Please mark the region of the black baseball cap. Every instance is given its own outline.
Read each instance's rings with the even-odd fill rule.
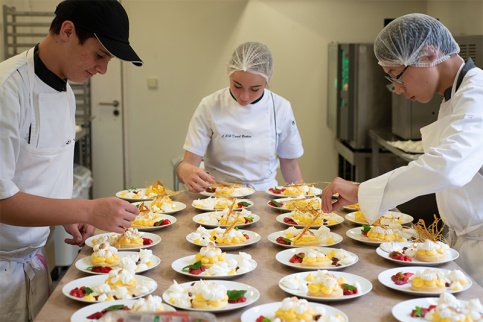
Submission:
[[[65,0],[58,5],[55,11],[56,15],[66,20],[72,21],[74,25],[94,34],[103,46],[114,56],[122,60],[131,62],[137,66],[142,66],[143,62],[131,47],[129,41],[129,20],[126,12],[120,3],[116,0]]]

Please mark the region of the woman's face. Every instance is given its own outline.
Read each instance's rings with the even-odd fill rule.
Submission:
[[[436,67],[417,67],[409,66],[399,78],[405,84],[401,84],[398,82],[394,82],[395,90],[398,95],[404,94],[406,98],[412,101],[418,101],[422,103],[426,103],[430,101],[438,90],[438,73]],[[404,70],[405,66],[401,65],[402,66],[390,67],[383,67],[384,71],[391,77],[395,77],[401,73]]]
[[[230,88],[231,92],[237,101],[241,106],[246,106],[250,104],[260,98],[266,85],[266,81],[264,77],[249,72],[239,71],[235,71],[230,76]]]

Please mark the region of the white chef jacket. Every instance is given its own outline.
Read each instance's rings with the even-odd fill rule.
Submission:
[[[73,185],[73,162],[75,131],[75,97],[69,85],[66,92],[58,92],[39,79],[34,71],[34,48],[0,63],[0,199],[9,198],[20,191],[39,196],[54,198],[71,198]],[[34,318],[50,294],[50,276],[42,250],[49,233],[49,227],[22,227],[0,224],[0,301],[0,321],[26,321]]]
[[[241,107],[231,95],[229,88],[224,88],[202,99],[191,120],[183,149],[204,157],[205,170],[212,175],[220,182],[235,182],[244,184],[252,187],[256,190],[265,190],[278,184],[275,179],[278,166],[277,153],[280,158],[295,159],[303,155],[302,142],[295,121],[290,102],[265,88],[260,101]]]
[[[439,212],[446,225],[450,228],[449,243],[461,253],[457,263],[480,284],[483,285],[483,218],[483,71],[478,68],[471,68],[463,78],[460,87],[455,91],[458,78],[463,64],[453,84],[451,98],[441,104],[437,121],[421,129],[424,154],[407,165],[365,182],[360,185],[358,198],[363,215],[371,222],[382,216],[387,210],[421,195],[435,193]]]

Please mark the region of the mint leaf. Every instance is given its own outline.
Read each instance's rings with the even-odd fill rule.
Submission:
[[[244,219],[250,222],[252,222],[254,219],[254,217],[244,217]]]
[[[86,269],[86,270],[91,271],[96,268],[100,268],[102,266],[91,266],[87,268]]]
[[[102,312],[111,311],[123,309],[126,306],[122,304],[118,304],[120,305],[116,305],[110,306],[102,311]]]
[[[422,307],[416,306],[415,310],[414,311],[415,313],[413,314],[417,317],[423,317],[423,312],[421,308]]]
[[[244,201],[242,202],[238,202],[238,205],[241,205],[246,207],[250,205],[250,203]]]
[[[356,288],[355,286],[347,284],[342,284],[341,287],[346,290],[355,290]]]
[[[183,267],[182,270],[189,270],[189,268],[194,269],[198,269],[202,266],[202,262],[200,261],[195,262],[194,264]]]
[[[230,301],[237,300],[241,298],[247,291],[248,290],[228,290],[227,293],[229,302]]]
[[[275,206],[280,207],[281,206],[280,203],[276,202],[278,201],[273,200],[269,201],[275,205]]]
[[[303,259],[305,256],[304,255],[296,254],[296,256]]]
[[[291,242],[293,241],[289,240],[291,239],[283,238],[283,241],[288,242],[292,243]]]
[[[84,289],[85,295],[88,295],[94,292],[93,291],[90,287],[89,289],[89,287],[85,287]]]
[[[367,232],[371,230],[371,226],[367,225],[363,225],[363,229],[361,231],[362,233]]]

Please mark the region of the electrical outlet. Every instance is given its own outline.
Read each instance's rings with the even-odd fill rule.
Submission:
[[[147,79],[147,84],[149,89],[157,89],[158,87],[158,78],[154,77],[151,77]]]

